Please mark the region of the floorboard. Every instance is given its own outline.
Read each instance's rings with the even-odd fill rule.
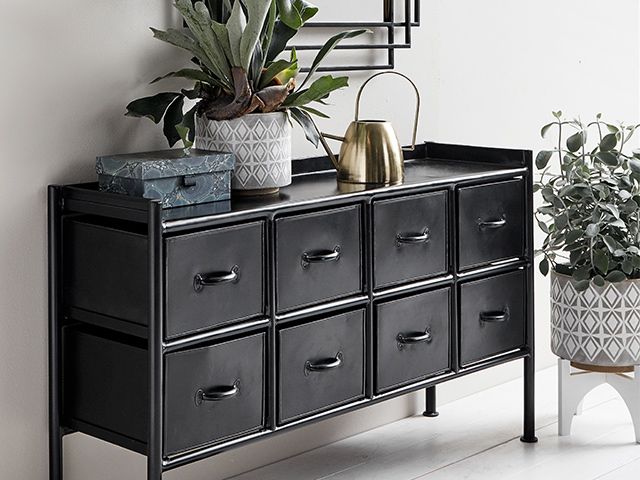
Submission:
[[[636,445],[630,417],[622,401],[609,386],[599,387],[587,397],[582,415],[575,417],[572,436],[557,437],[557,382],[555,369],[547,369],[537,374],[537,433],[541,441],[534,445],[519,442],[522,419],[522,380],[514,381],[439,407],[440,416],[432,420],[418,416],[399,421],[235,477],[234,480],[446,480],[451,479],[500,480],[552,480],[558,478],[565,480],[615,480],[640,478],[640,445]]]

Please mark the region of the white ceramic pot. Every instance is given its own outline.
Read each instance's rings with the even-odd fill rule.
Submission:
[[[291,125],[285,112],[264,113],[252,114],[231,120],[215,121],[198,117],[196,123],[196,146],[200,149],[230,152],[235,154],[236,160],[231,188],[241,194],[255,195],[276,193],[279,189],[291,184]]]
[[[552,271],[551,278],[551,347],[553,352],[560,357],[580,364],[605,367],[626,367],[640,364],[640,280],[629,280],[618,283],[608,283],[603,287],[597,287],[591,284],[585,292],[576,292],[572,278]]]

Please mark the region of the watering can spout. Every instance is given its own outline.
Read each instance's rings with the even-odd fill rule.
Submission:
[[[335,169],[339,171],[340,167],[339,160],[333,152],[327,142],[327,138],[341,142],[345,142],[346,139],[343,137],[326,133],[319,132],[319,138],[320,142],[325,150]]]

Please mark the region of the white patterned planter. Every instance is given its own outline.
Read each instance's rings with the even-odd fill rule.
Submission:
[[[196,148],[234,153],[236,157],[235,168],[232,183],[232,189],[252,194],[267,194],[277,192],[279,188],[291,184],[291,125],[285,112],[275,112],[263,114],[250,114],[237,119],[220,121],[198,118],[196,124]]]
[[[552,271],[551,278],[551,347],[553,352],[561,358],[580,364],[606,367],[616,367],[640,365],[640,280],[629,280],[618,283],[608,283],[603,287],[595,287],[592,283],[585,292],[576,292],[572,278]]]

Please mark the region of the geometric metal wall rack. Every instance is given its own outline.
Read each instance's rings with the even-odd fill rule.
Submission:
[[[383,32],[384,41],[377,43],[344,43],[337,46],[336,50],[368,51],[373,50],[386,51],[385,61],[379,63],[365,64],[338,64],[321,67],[318,71],[332,72],[351,71],[387,70],[395,68],[395,50],[412,48],[412,29],[420,26],[420,0],[402,0],[402,8],[396,9],[396,0],[377,0],[382,2],[382,19],[378,21],[356,21],[307,22],[296,38],[304,35],[306,29],[332,29],[341,30],[366,28],[376,32]],[[212,13],[222,19],[224,13],[224,0],[208,0],[212,8]],[[295,47],[297,51],[319,51],[323,45],[313,44],[289,45],[288,49]],[[302,67],[301,72],[309,71],[308,67]],[[347,2],[353,0],[342,0]]]

